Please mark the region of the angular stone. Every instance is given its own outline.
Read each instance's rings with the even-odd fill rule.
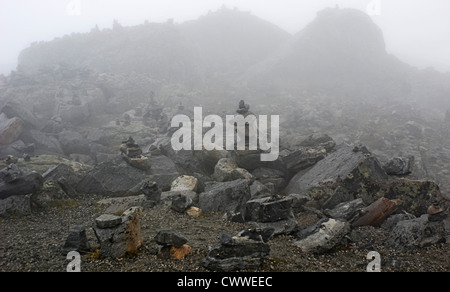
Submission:
[[[90,246],[86,235],[86,230],[84,226],[80,226],[79,225],[75,226],[72,226],[69,230],[69,234],[62,248],[63,255],[68,255],[66,254],[72,251],[82,252],[86,252],[90,250]]]
[[[182,213],[192,206],[193,202],[194,201],[190,198],[186,196],[179,194],[172,197],[171,205],[171,209],[177,212]]]
[[[267,198],[255,199],[251,200],[246,203],[245,214],[245,221],[250,221],[266,223],[269,222],[274,222],[287,219],[291,217],[292,212],[292,208],[293,198],[284,198],[280,199],[275,197],[265,197]]]
[[[7,145],[12,143],[17,140],[22,132],[23,128],[23,124],[22,120],[16,117],[11,119],[3,119],[1,118],[2,116],[7,117],[3,115],[5,114],[1,114],[0,119],[0,144],[3,145]]]
[[[418,218],[414,219],[401,221],[392,229],[387,242],[388,246],[392,247],[400,251],[405,251],[417,248],[420,248],[445,241],[446,235],[445,226],[443,221],[432,221],[432,215],[425,214]]]
[[[350,201],[355,199],[354,198],[352,194],[351,196],[348,191],[342,187],[338,187],[331,196],[324,204],[322,207],[324,209],[332,209],[341,203]]]
[[[29,196],[11,196],[5,199],[0,199],[0,217],[17,216],[25,216],[31,214],[31,200]]]
[[[158,231],[154,238],[154,239],[159,245],[168,246],[173,246],[177,248],[181,247],[182,246],[188,242],[188,238],[183,234],[180,232],[173,230],[161,230],[159,231]]]
[[[114,215],[110,214],[104,214],[95,219],[96,226],[101,229],[113,228],[121,224],[122,222],[122,218],[119,216]]]
[[[414,156],[410,156],[406,158],[400,157],[396,157],[387,162],[383,167],[387,174],[390,175],[407,175],[412,173],[414,164]]]
[[[213,177],[216,181],[221,182],[231,181],[239,179],[246,179],[249,183],[253,180],[253,176],[246,170],[242,168],[239,168],[237,164],[233,159],[229,158],[223,158],[218,161],[215,167]]]
[[[305,195],[294,194],[290,194],[286,196],[288,197],[286,198],[291,198],[293,199],[292,206],[293,211],[296,212],[302,211],[304,210],[303,206],[312,199],[309,196]]]
[[[207,185],[204,192],[199,195],[199,206],[205,213],[218,212],[225,212],[229,211],[236,212],[243,212],[246,203],[250,198],[250,192],[248,182],[244,179],[227,182],[218,182]]]
[[[314,165],[311,169],[304,174],[300,173],[293,178],[285,190],[285,193],[305,194],[310,196],[312,200],[310,203],[313,207],[321,208],[328,198],[333,194],[335,189],[340,186],[344,187],[354,198],[362,198],[365,204],[370,204],[376,200],[376,196],[379,190],[385,186],[388,177],[377,159],[371,155],[364,146],[354,147],[342,145],[334,152]]]
[[[301,248],[302,252],[307,253],[311,253],[320,254],[328,251],[339,246],[344,236],[348,234],[350,230],[350,225],[346,222],[338,220],[333,219],[329,219],[326,221],[322,220],[312,226],[308,227],[306,232],[300,232],[301,236],[300,236],[299,240],[295,241],[294,245]]]
[[[0,199],[5,199],[11,196],[21,196],[35,193],[42,188],[44,179],[41,175],[35,172],[25,169],[21,169],[17,166],[15,164],[11,164],[5,168],[0,171]]]
[[[256,269],[261,265],[263,261],[270,253],[270,246],[261,240],[255,240],[251,239],[247,236],[242,237],[238,236],[233,237],[227,236],[221,236],[220,242],[210,247],[210,250],[203,262],[203,266],[207,269],[212,271],[223,272],[237,271],[245,269]]]
[[[171,187],[171,191],[192,191],[196,192],[197,190],[198,183],[198,179],[192,176],[188,176],[184,175],[179,177],[173,182],[172,183]]]

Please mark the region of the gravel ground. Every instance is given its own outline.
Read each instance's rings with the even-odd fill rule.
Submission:
[[[221,214],[214,214],[196,219],[184,214],[179,214],[162,205],[153,209],[143,211],[140,215],[141,231],[145,245],[136,256],[119,259],[101,259],[94,252],[82,255],[81,270],[92,272],[129,272],[133,271],[148,272],[203,272],[202,262],[208,250],[208,246],[217,242],[220,232],[235,235],[247,225],[224,221]],[[270,241],[271,251],[270,257],[265,261],[258,271],[265,272],[295,272],[299,271],[318,272],[329,271],[364,272],[368,263],[366,256],[369,251],[376,251],[381,254],[381,271],[450,272],[450,257],[447,244],[440,244],[424,248],[414,252],[402,253],[384,248],[383,243],[388,235],[382,228],[362,227],[355,231],[364,235],[361,241],[356,244],[352,243],[338,250],[322,255],[304,254],[293,245],[293,236],[278,236]],[[46,272],[64,272],[69,262],[62,253],[61,248],[67,238],[69,228],[74,225],[92,226],[95,218],[102,214],[102,210],[96,203],[100,198],[94,197],[80,201],[76,205],[53,209],[19,218],[0,219],[0,272]],[[157,255],[157,247],[153,239],[157,231],[163,229],[174,229],[183,233],[190,239],[188,243],[194,251],[183,260],[178,260],[163,258]],[[296,215],[300,225],[305,226],[314,222],[318,218],[313,214],[304,213]],[[91,228],[87,228],[88,237],[92,245],[95,245],[95,237]]]

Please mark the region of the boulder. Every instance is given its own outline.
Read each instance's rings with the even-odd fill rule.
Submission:
[[[3,145],[7,145],[12,143],[18,139],[22,132],[23,128],[23,124],[22,120],[16,117],[7,120],[6,115],[2,114],[0,114],[0,144]]]
[[[210,247],[209,251],[203,262],[203,266],[207,269],[212,271],[221,272],[239,271],[245,269],[257,269],[270,254],[270,246],[261,239],[263,238],[257,238],[244,235],[232,237],[224,234],[220,235],[220,242]]]
[[[414,162],[414,156],[410,156],[405,158],[403,157],[396,157],[388,161],[383,167],[383,168],[389,176],[390,175],[395,175],[399,176],[411,174],[413,170]]]
[[[31,214],[31,201],[30,196],[24,196],[20,195],[22,196],[11,196],[5,199],[0,199],[0,217],[19,216],[25,216]]]
[[[18,169],[20,168],[13,163],[0,171],[0,199],[5,199],[12,196],[22,196],[35,193],[41,189],[43,185],[43,177],[39,174],[33,171],[30,171],[26,169]]]
[[[304,195],[308,195],[313,199],[309,203],[312,207],[321,208],[339,186],[344,188],[355,198],[362,198],[365,204],[370,204],[376,200],[376,193],[385,186],[388,176],[382,168],[378,160],[363,146],[355,146],[341,145],[337,150],[313,166],[310,170],[305,173],[300,173],[292,178],[288,186],[284,191],[286,193],[294,193]]]
[[[413,249],[420,248],[445,241],[446,235],[445,226],[443,220],[434,221],[432,215],[425,214],[418,218],[398,222],[389,235],[387,242],[387,245],[399,251],[407,251]]]
[[[173,195],[171,202],[171,209],[177,212],[182,213],[192,206],[193,204],[193,200],[190,198],[186,196],[179,194],[174,196]]]
[[[173,230],[162,230],[158,231],[154,238],[154,239],[159,245],[166,246],[172,246],[178,248],[184,245],[188,242],[188,238],[183,234],[177,231]]]
[[[214,169],[214,174],[212,175],[213,179],[219,182],[233,181],[239,179],[247,179],[250,183],[253,179],[252,175],[246,170],[238,167],[237,163],[233,159],[229,158],[223,158],[219,160]]]
[[[274,185],[276,194],[278,192],[279,192],[285,188],[287,184],[286,177],[287,177],[285,173],[283,171],[271,168],[264,167],[260,167],[260,168],[255,169],[252,173],[256,180],[265,185],[269,184],[267,183],[271,183]]]
[[[86,230],[84,226],[80,226],[79,225],[75,226],[71,226],[69,230],[69,234],[62,248],[62,251],[63,255],[67,255],[69,252],[73,251],[82,252],[86,252],[90,251],[90,247],[86,234]]]
[[[334,191],[330,198],[326,201],[325,202],[322,207],[324,209],[332,209],[341,203],[342,203],[354,200],[354,199],[353,195],[349,194],[349,193],[345,188],[341,187],[337,187]]]
[[[344,238],[350,231],[350,226],[347,222],[330,218],[326,219],[324,218],[313,225],[301,230],[297,235],[298,239],[293,244],[298,247],[305,253],[310,253],[319,254],[327,252],[339,246]]]
[[[219,182],[207,184],[203,193],[199,194],[199,206],[203,211],[204,213],[219,212],[225,212],[229,211],[238,213],[239,212],[244,213],[245,208],[245,204],[250,198],[250,191],[247,180],[243,179],[227,182]]]
[[[100,164],[86,174],[77,186],[77,190],[81,193],[93,193],[102,194],[110,196],[114,196],[135,195],[141,192],[141,187],[145,181],[149,181],[156,182],[161,189],[170,189],[171,184],[179,175],[172,161],[168,158],[164,156],[151,156],[150,161],[152,168],[148,170],[142,170],[131,166],[120,157]]]
[[[284,198],[270,197],[249,200],[246,204],[244,217],[245,221],[251,221],[265,223],[270,222],[274,222],[287,219],[292,217],[292,208],[293,198],[291,197]]]
[[[89,143],[79,132],[66,130],[58,134],[58,140],[65,155],[69,155],[74,153],[81,154],[90,155],[91,152]]]
[[[44,133],[40,131],[36,130],[24,130],[24,131],[21,137],[25,143],[33,143],[35,146],[35,150],[36,154],[64,154],[60,143],[58,139],[52,135]]]
[[[188,191],[192,191],[196,192],[197,190],[198,183],[198,179],[192,176],[189,176],[183,175],[174,180],[171,185],[171,191],[184,191],[184,190]]]

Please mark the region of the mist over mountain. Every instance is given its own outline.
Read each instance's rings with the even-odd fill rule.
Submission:
[[[112,29],[101,30],[94,28],[90,33],[67,35],[50,42],[37,43],[21,52],[19,59],[19,71],[26,73],[36,72],[39,68],[62,64],[77,68],[90,68],[100,73],[143,74],[153,79],[175,84],[182,84],[191,88],[206,89],[223,97],[236,88],[267,91],[288,90],[299,92],[323,93],[332,96],[370,100],[406,100],[426,105],[447,104],[450,93],[450,75],[426,70],[418,70],[400,61],[394,56],[387,53],[383,33],[366,13],[352,9],[329,8],[319,12],[315,20],[295,35],[291,35],[271,23],[245,12],[224,8],[183,24],[165,23],[149,23],[132,27],[123,27],[116,21]]]

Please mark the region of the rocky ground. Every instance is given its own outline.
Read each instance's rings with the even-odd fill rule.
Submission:
[[[149,272],[172,272],[207,271],[202,265],[209,246],[218,242],[220,233],[235,234],[249,225],[223,220],[222,214],[218,213],[198,218],[178,213],[165,206],[160,206],[142,211],[139,215],[144,246],[139,250],[138,254],[118,259],[101,258],[95,251],[82,255],[81,271],[98,272],[112,271],[117,272],[144,271]],[[270,254],[257,271],[267,272],[328,271],[363,272],[369,262],[366,258],[369,251],[378,251],[381,256],[381,270],[388,272],[408,271],[427,272],[450,272],[450,259],[447,245],[443,243],[408,252],[398,252],[383,245],[387,235],[384,229],[365,226],[353,230],[366,235],[359,243],[352,243],[321,255],[306,254],[293,245],[294,237],[287,235],[278,236],[269,241]],[[6,272],[21,271],[41,271],[64,272],[69,262],[62,252],[62,246],[68,235],[68,229],[74,225],[86,225],[88,239],[94,243],[94,235],[91,227],[95,219],[104,211],[97,203],[100,197],[91,197],[76,201],[75,205],[55,208],[39,213],[19,218],[1,219],[0,226],[1,243],[0,248],[0,271]],[[184,233],[189,239],[188,243],[194,251],[182,260],[161,257],[157,255],[157,245],[153,239],[157,231],[170,228]],[[318,220],[318,216],[310,212],[302,212],[295,215],[300,226],[307,226]]]

